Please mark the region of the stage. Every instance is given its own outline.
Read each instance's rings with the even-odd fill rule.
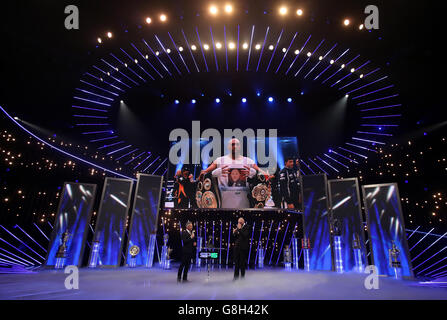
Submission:
[[[287,271],[281,268],[267,268],[260,270],[247,270],[246,279],[232,282],[232,269],[213,269],[208,280],[206,269],[202,268],[200,272],[193,268],[189,275],[189,283],[176,283],[176,264],[172,270],[127,268],[94,270],[86,268],[79,269],[79,290],[65,290],[64,283],[66,275],[61,271],[48,270],[25,274],[5,274],[0,277],[0,299],[5,300],[132,300],[250,300],[344,300],[423,300],[427,299],[438,300],[447,299],[447,289],[440,284],[424,284],[417,281],[401,281],[380,277],[378,290],[367,290],[364,286],[365,274],[339,274],[332,272],[303,272]]]

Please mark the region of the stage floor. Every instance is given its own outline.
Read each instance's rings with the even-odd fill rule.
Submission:
[[[200,300],[217,299],[245,300],[258,299],[275,300],[273,299],[290,300],[309,299],[313,300],[352,299],[418,299],[447,299],[447,288],[427,286],[415,281],[400,281],[380,277],[378,290],[367,290],[364,286],[364,280],[367,274],[338,274],[331,272],[293,272],[278,268],[267,268],[260,270],[248,270],[244,280],[232,282],[232,269],[216,269],[211,272],[209,282],[206,270],[202,268],[200,272],[194,269],[190,272],[189,277],[190,282],[184,284],[176,282],[176,265],[172,270],[150,269],[134,269],[124,268],[100,270],[93,270],[86,268],[79,269],[79,290],[66,290],[63,284],[67,275],[60,271],[49,270],[25,274],[0,274],[0,299],[64,300],[127,299],[147,299],[170,300],[195,299]]]

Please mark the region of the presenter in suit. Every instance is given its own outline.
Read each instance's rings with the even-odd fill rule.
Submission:
[[[189,220],[186,224],[186,230],[183,230],[181,236],[183,242],[182,255],[182,260],[180,266],[178,270],[178,274],[177,281],[179,282],[183,280],[183,282],[188,282],[187,275],[191,264],[191,260],[194,255],[194,248],[196,245],[195,235],[193,229],[193,224]]]
[[[245,276],[245,272],[249,247],[249,228],[244,219],[239,217],[237,227],[233,230],[233,234],[235,238],[234,255],[235,270],[234,271],[234,280],[239,279],[239,272],[242,278],[246,277]]]

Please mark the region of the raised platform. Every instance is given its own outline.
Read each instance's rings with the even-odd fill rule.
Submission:
[[[52,300],[90,300],[103,299],[122,300],[126,299],[189,300],[217,300],[221,299],[242,300],[258,299],[263,300],[320,300],[347,299],[364,300],[387,299],[422,300],[426,299],[447,300],[447,288],[439,287],[443,284],[430,284],[413,281],[401,281],[380,277],[378,290],[366,290],[364,284],[365,274],[338,274],[331,272],[317,272],[289,271],[279,268],[268,268],[260,270],[248,270],[244,280],[232,281],[233,269],[213,269],[208,282],[206,269],[192,270],[189,276],[190,283],[176,283],[176,265],[172,270],[150,269],[135,269],[123,268],[102,270],[83,268],[79,271],[79,290],[66,290],[63,284],[67,275],[60,271],[42,271],[30,274],[9,274],[0,276],[0,299],[29,300],[47,299]]]

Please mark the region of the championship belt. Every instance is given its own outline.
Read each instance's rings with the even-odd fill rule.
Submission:
[[[265,202],[268,198],[270,195],[268,188],[265,184],[262,184],[260,183],[254,187],[252,191],[252,196],[259,202]]]
[[[201,208],[217,208],[218,206],[217,200],[216,197],[213,192],[209,191],[205,191],[202,196],[201,199]]]
[[[203,188],[205,191],[209,191],[211,189],[212,183],[211,179],[210,178],[206,178],[203,183]]]
[[[203,195],[201,191],[199,190],[197,191],[196,192],[196,197],[195,195],[196,202],[198,207],[200,208],[203,206],[201,205],[202,195]],[[202,183],[200,182],[199,182],[200,184]]]
[[[203,182],[201,181],[200,180],[197,184],[197,191],[202,191],[203,187]]]
[[[131,256],[133,258],[139,254],[140,250],[140,248],[138,246],[134,245],[130,248],[129,253]]]

